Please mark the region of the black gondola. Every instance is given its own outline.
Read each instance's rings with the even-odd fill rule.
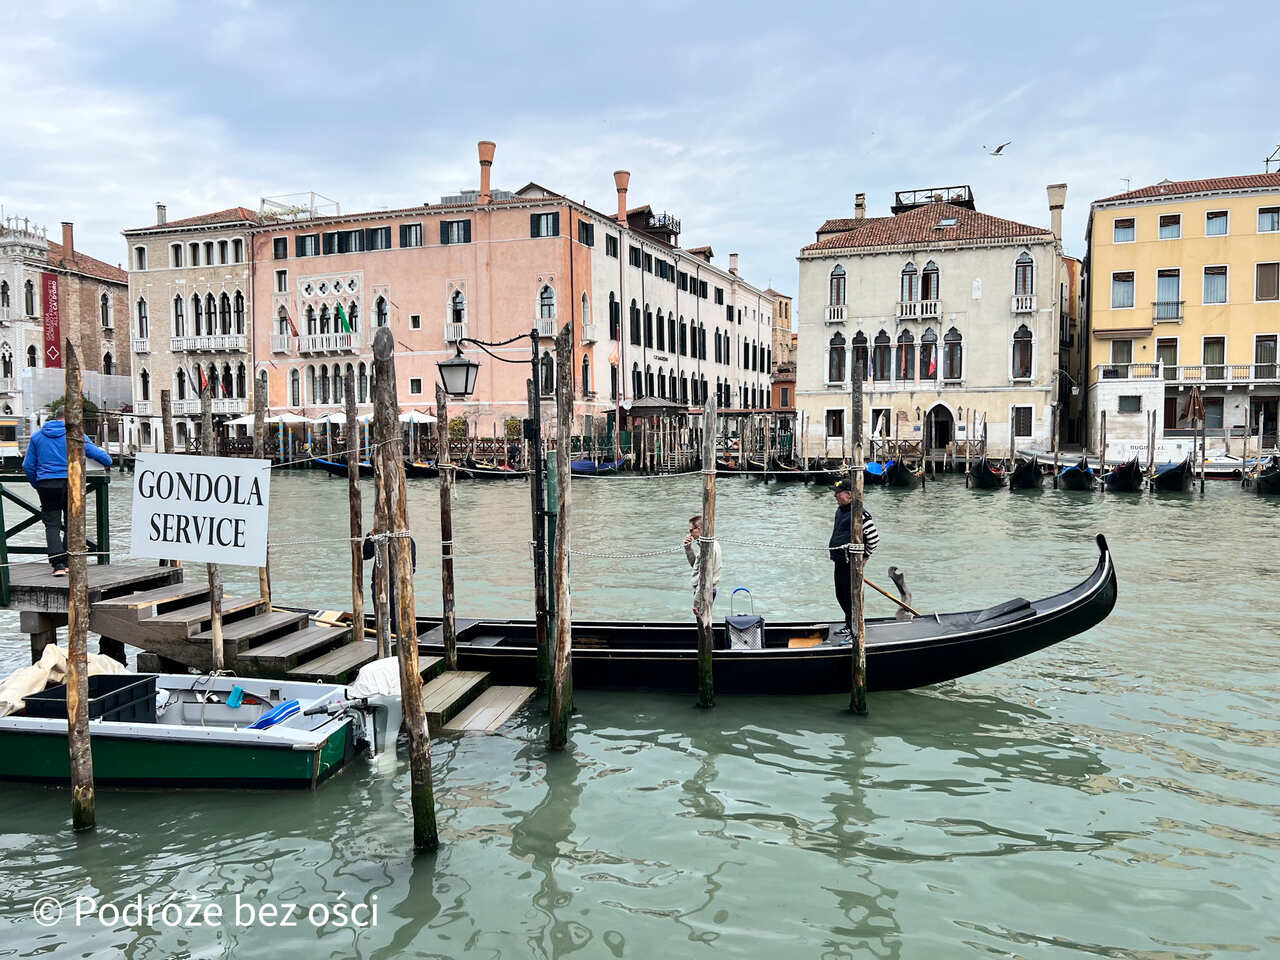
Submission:
[[[428,462],[414,461],[406,459],[404,469],[407,478],[422,479],[427,479],[439,477],[439,470],[434,462]]]
[[[530,476],[530,471],[518,469],[512,466],[482,461],[478,461],[468,458],[457,466],[455,474],[457,479],[478,480],[501,480],[522,479]]]
[[[1181,492],[1187,490],[1190,485],[1193,475],[1192,459],[1189,454],[1181,463],[1168,463],[1156,468],[1154,474],[1148,479],[1152,490],[1163,492]]]
[[[1081,491],[1092,491],[1096,483],[1096,476],[1088,464],[1087,459],[1083,458],[1078,463],[1069,465],[1063,468],[1059,475],[1059,482],[1061,487],[1066,490]]]
[[[1143,474],[1137,457],[1135,457],[1104,472],[1103,479],[1106,490],[1110,492],[1140,492],[1143,484]]]
[[[1037,489],[1041,487],[1043,478],[1038,457],[1034,454],[1029,458],[1021,458],[1015,459],[1013,468],[1009,475],[1008,480],[1011,489]]]
[[[718,457],[716,461],[716,470],[718,474],[729,473],[737,473],[742,472],[746,469],[737,458],[732,458]]]
[[[1002,487],[1005,482],[1006,473],[1003,464],[999,461],[992,461],[984,456],[978,460],[972,469],[970,475],[972,486],[979,489],[994,489]]]
[[[841,471],[824,469],[819,466],[815,466],[807,469],[800,465],[772,457],[769,475],[769,480],[811,483],[833,483],[841,476]]]
[[[886,471],[886,464],[876,461],[870,461],[864,465],[864,485],[871,486],[883,486],[886,482],[885,469]]]
[[[1247,481],[1247,485],[1259,494],[1268,495],[1280,495],[1280,457],[1272,456],[1267,462],[1262,465],[1258,473]]]
[[[348,467],[346,461],[333,461],[318,457],[315,461],[317,466],[334,476],[345,478],[348,476]],[[363,460],[359,465],[359,475],[363,478],[371,478],[375,475],[372,463]]]
[[[888,461],[885,467],[884,473],[886,486],[904,488],[918,486],[922,471],[914,469],[908,464],[898,459]]]
[[[1114,606],[1117,592],[1116,572],[1104,537],[1097,536],[1098,564],[1087,579],[1066,591],[1032,603],[1020,597],[979,610],[923,616],[909,621],[879,618],[866,621],[868,680],[870,690],[903,690],[949,681],[1022,657],[1090,629],[1106,618]],[[574,687],[688,692],[696,689],[697,627],[694,623],[575,621],[572,628]],[[716,692],[727,694],[831,694],[849,691],[850,643],[838,633],[839,623],[809,621],[768,625],[763,649],[728,649],[722,625],[714,626],[714,667]],[[494,683],[532,683],[536,672],[535,626],[531,620],[459,620],[457,650],[461,670],[489,671]],[[438,618],[418,619],[420,653],[440,657],[444,648]]]

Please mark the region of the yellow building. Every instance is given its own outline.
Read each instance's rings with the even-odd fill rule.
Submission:
[[[1155,408],[1162,456],[1176,456],[1189,447],[1190,423],[1179,419],[1191,386],[1202,388],[1210,448],[1233,447],[1232,439],[1263,432],[1269,446],[1276,442],[1280,384],[1277,363],[1277,341],[1280,336],[1280,172],[1190,181],[1166,181],[1093,202],[1087,233],[1087,303],[1090,317],[1089,442],[1096,449],[1099,414],[1106,410],[1109,454],[1141,450],[1148,410]]]

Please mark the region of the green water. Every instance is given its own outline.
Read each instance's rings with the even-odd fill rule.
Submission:
[[[844,698],[721,698],[714,712],[694,710],[691,697],[579,693],[570,753],[549,756],[537,708],[499,735],[435,742],[433,756],[443,846],[438,856],[411,857],[405,762],[352,768],[314,794],[100,792],[96,834],[72,837],[65,791],[0,784],[0,957],[656,957],[880,958],[1021,957],[1195,958],[1280,955],[1280,740],[1275,536],[1280,505],[1213,482],[1204,495],[1142,497],[969,491],[952,479],[919,491],[869,491],[883,543],[868,571],[881,580],[890,562],[906,569],[917,607],[943,609],[1049,594],[1081,579],[1095,564],[1094,532],[1109,536],[1119,573],[1119,601],[1111,618],[1091,633],[981,675],[913,693],[872,695],[867,719],[843,713]],[[827,491],[723,478],[717,512],[726,563],[716,616],[727,612],[725,587],[750,586],[766,619],[833,615],[829,561],[807,548],[826,543],[833,505]],[[461,483],[455,512],[460,615],[529,615],[527,489],[518,485]],[[346,608],[347,560],[343,543],[289,543],[344,535],[345,483],[320,476],[276,475],[272,491],[275,595],[280,601]],[[639,554],[677,546],[699,501],[699,478],[574,483],[576,546],[587,553]],[[574,559],[575,613],[582,617],[685,617],[689,569],[679,552],[624,560]],[[222,905],[221,927],[73,920],[77,895],[122,906],[140,894],[148,906],[173,902]],[[418,606],[439,610],[435,485],[412,484],[409,506],[419,545]],[[377,906],[377,923],[361,929],[307,921],[306,908],[354,901]],[[250,921],[243,904],[302,904],[291,928]],[[27,654],[13,614],[4,614],[0,666],[18,667]],[[127,544],[127,481],[114,483],[115,542]],[[39,896],[64,900],[63,920],[43,928],[31,916]]]

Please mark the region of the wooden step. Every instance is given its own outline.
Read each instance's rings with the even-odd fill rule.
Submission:
[[[289,676],[300,678],[317,678],[324,681],[337,682],[344,681],[361,667],[375,659],[377,655],[376,643],[371,641],[356,641],[336,648],[312,660],[288,670]]]
[[[327,626],[312,624],[302,629],[287,633],[275,639],[239,652],[238,658],[243,661],[252,661],[257,668],[269,671],[287,671],[305,657],[315,658],[349,636],[349,627]]]
[[[197,582],[185,583],[180,582],[169,586],[97,601],[96,607],[126,610],[139,610],[175,602],[186,601],[190,602],[201,597],[208,598],[209,588],[207,583],[202,584]]]
[[[489,673],[482,671],[445,671],[424,685],[422,694],[424,708],[430,727],[439,728],[469,703],[489,685]]]
[[[209,619],[210,615],[209,602],[162,612],[140,620],[155,625],[167,624],[183,625],[188,629]],[[254,609],[265,605],[260,597],[250,598],[230,598],[224,597],[221,609],[224,621],[231,615]]]
[[[270,639],[269,635],[289,629],[307,621],[308,615],[304,612],[273,611],[259,614],[224,624],[222,631],[224,641],[251,641],[255,638],[261,638],[264,642]],[[195,634],[193,640],[212,640],[212,629]]]
[[[468,631],[481,622],[479,619],[455,617],[455,638],[461,642]],[[424,633],[419,634],[418,640],[419,644],[443,644],[444,640],[443,633],[443,623]]]
[[[443,726],[444,730],[454,732],[474,731],[488,734],[498,729],[535,693],[535,687],[517,686],[492,686],[484,691]]]
[[[444,661],[443,657],[426,656],[419,656],[419,671],[420,675],[424,681],[429,681],[442,671],[444,665]]]

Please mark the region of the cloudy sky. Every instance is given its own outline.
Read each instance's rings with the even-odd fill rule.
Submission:
[[[0,202],[6,212],[50,225],[73,219],[79,248],[113,263],[125,259],[120,229],[152,222],[154,201],[165,201],[172,219],[298,191],[319,190],[352,211],[425,202],[478,183],[475,141],[497,141],[494,186],[516,189],[531,179],[607,212],[615,206],[611,171],[631,169],[631,199],[682,217],[684,246],[712,244],[722,265],[737,250],[747,279],[791,292],[795,285],[795,254],[825,217],[850,215],[855,191],[867,192],[870,215],[884,215],[896,189],[969,183],[982,210],[1047,226],[1046,183],[1067,181],[1067,250],[1081,255],[1088,201],[1152,181],[1257,172],[1280,138],[1274,81],[1280,17],[1276,3],[984,4],[966,13],[961,4],[666,3],[494,4],[219,2],[4,2],[0,11],[0,75],[6,147],[0,158]],[[1005,157],[990,157],[982,148],[1008,140]]]

